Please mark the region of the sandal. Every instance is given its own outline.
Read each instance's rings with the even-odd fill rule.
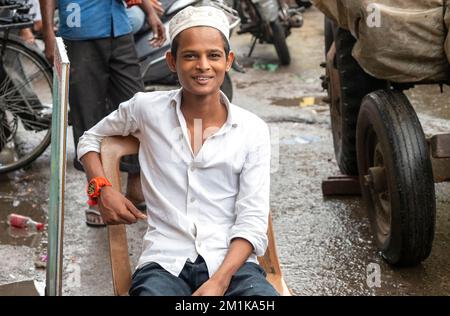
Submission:
[[[95,209],[91,208],[89,208],[89,209],[85,211],[86,220],[86,224],[89,226],[94,227],[105,227],[106,225],[103,221],[100,212]]]

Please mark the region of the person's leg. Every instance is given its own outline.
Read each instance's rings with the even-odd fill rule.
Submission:
[[[108,114],[106,106],[106,96],[109,77],[108,72],[107,61],[109,58],[109,50],[110,40],[106,39],[101,40],[81,41],[64,41],[67,48],[68,56],[71,62],[69,88],[69,97],[70,115],[72,123],[75,148],[75,152],[74,165],[77,170],[83,171],[83,167],[77,159],[76,149],[78,144],[79,137]],[[96,207],[86,206],[86,223],[91,226],[105,226],[102,220],[101,216]]]
[[[202,256],[198,255],[198,256],[195,262],[191,264],[191,272],[190,279],[191,287],[193,288],[194,292],[205,282],[209,279],[209,274],[207,266]]]
[[[134,273],[132,279],[131,287],[129,291],[130,296],[190,296],[192,292],[188,284],[180,278],[173,275],[164,269],[158,264],[153,262],[146,265]]]
[[[134,40],[132,34],[114,38],[112,45],[111,57],[109,62],[110,76],[108,90],[110,98],[114,107],[117,108],[120,103],[128,100],[134,96],[138,92],[144,91],[144,85],[141,76],[141,71],[138,58],[136,52]]]
[[[247,262],[236,272],[231,281],[228,289],[224,296],[280,296],[277,292],[273,287],[266,279],[266,273],[259,265],[255,263]]]
[[[114,39],[113,44],[112,53],[109,66],[111,75],[109,83],[108,92],[114,110],[120,105],[119,104],[132,98],[138,92],[144,91],[144,85],[141,76],[140,66],[138,60],[132,35],[128,34]],[[121,162],[121,171],[128,171],[128,179],[126,196],[135,204],[142,202],[144,200],[142,192],[139,174],[140,170],[137,155],[130,157],[126,157]]]
[[[75,148],[75,157],[74,164],[77,169],[83,170],[81,164],[77,161],[76,150],[79,139],[85,131],[89,129],[107,115],[106,106],[106,96],[109,77],[107,64],[108,56],[107,48],[108,40],[73,41],[65,40],[68,56],[71,62],[69,86],[69,102]]]

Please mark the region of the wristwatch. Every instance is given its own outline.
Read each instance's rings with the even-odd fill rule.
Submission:
[[[112,184],[106,178],[102,177],[93,177],[89,182],[87,188],[87,194],[89,198],[88,203],[91,206],[96,205],[98,202],[98,198],[100,195],[102,187],[107,186],[112,186]]]

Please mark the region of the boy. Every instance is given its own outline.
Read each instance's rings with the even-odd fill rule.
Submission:
[[[212,7],[188,7],[177,14],[171,21],[169,27],[171,50],[166,56],[169,67],[178,75],[182,89],[166,92],[139,93],[81,137],[78,148],[78,153],[94,188],[102,187],[101,194],[90,197],[98,200],[103,220],[108,224],[130,224],[145,218],[123,195],[112,189],[104,175],[98,153],[102,137],[112,135],[133,135],[140,140],[139,158],[143,191],[147,205],[149,227],[144,239],[143,252],[133,277],[130,295],[262,295],[269,296],[278,294],[266,280],[264,271],[257,263],[256,256],[264,255],[267,245],[267,230],[269,209],[270,143],[268,127],[263,121],[254,115],[230,103],[220,89],[226,72],[230,70],[235,54],[229,50],[229,23],[224,13]]]

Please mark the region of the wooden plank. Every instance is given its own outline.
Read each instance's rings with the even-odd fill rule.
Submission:
[[[322,181],[322,192],[324,196],[338,196],[342,195],[349,196],[354,196],[361,195],[361,191],[359,182],[359,178],[351,176],[342,175],[340,176],[331,176],[326,179]]]
[[[431,160],[433,172],[434,182],[437,182],[435,183],[450,181],[450,158],[435,158],[431,157]]]
[[[439,134],[431,137],[429,140],[431,150],[431,154],[433,158],[450,158],[450,134]]]

